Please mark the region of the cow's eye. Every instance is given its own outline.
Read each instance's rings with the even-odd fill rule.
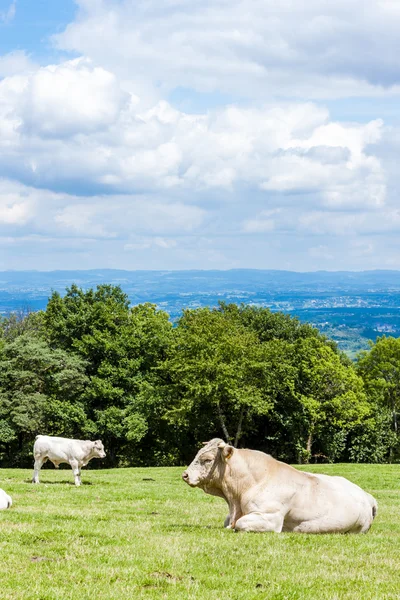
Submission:
[[[206,459],[205,461],[204,459],[204,464],[208,464],[212,462],[212,459]]]

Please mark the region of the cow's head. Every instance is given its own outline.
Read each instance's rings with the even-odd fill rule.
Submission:
[[[92,453],[92,457],[97,458],[105,458],[106,455],[103,444],[101,440],[96,440],[93,444]]]
[[[199,487],[204,488],[220,482],[222,478],[224,465],[234,451],[234,447],[227,444],[221,439],[216,438],[204,443],[204,447],[200,449],[196,456],[192,462],[182,475],[183,480],[192,487]]]

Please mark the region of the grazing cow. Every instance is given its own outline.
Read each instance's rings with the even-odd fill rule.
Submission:
[[[312,474],[300,471],[262,452],[245,449],[237,449],[220,439],[213,439],[205,444],[182,476],[184,481],[192,487],[201,487],[205,493],[221,497],[226,501],[229,507],[229,513],[224,526],[239,531],[268,532],[280,532],[285,531],[307,533],[364,533],[368,531],[377,511],[377,504],[374,498],[359,487],[342,477]]]
[[[12,505],[12,499],[4,490],[0,489],[0,510],[10,508]]]
[[[34,468],[33,483],[39,483],[39,471],[44,463],[49,459],[57,469],[60,463],[66,463],[70,465],[73,471],[76,486],[81,485],[80,473],[82,467],[87,465],[92,458],[104,458],[106,454],[101,440],[93,441],[86,441],[56,437],[42,435],[38,435],[35,440],[33,451],[35,461]]]

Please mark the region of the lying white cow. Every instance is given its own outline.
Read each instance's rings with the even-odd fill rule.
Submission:
[[[368,531],[377,512],[377,504],[374,498],[359,487],[342,477],[312,474],[300,471],[261,452],[247,449],[237,449],[220,439],[213,439],[205,444],[182,476],[185,482],[194,487],[200,487],[207,493],[223,498],[229,504],[229,514],[225,522],[225,526],[239,531],[272,532],[288,531],[306,533],[364,533]]]
[[[12,505],[12,500],[11,498],[4,490],[0,489],[0,510],[10,508]]]
[[[106,454],[101,440],[93,441],[86,441],[57,437],[38,435],[35,441],[33,451],[35,460],[34,467],[33,483],[39,483],[39,471],[44,463],[49,459],[57,469],[60,463],[66,463],[70,465],[73,471],[76,486],[81,485],[80,473],[82,467],[87,465],[92,458],[104,458]]]

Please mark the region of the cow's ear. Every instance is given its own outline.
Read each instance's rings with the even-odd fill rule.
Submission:
[[[218,448],[221,450],[221,454],[224,460],[228,460],[232,455],[234,450],[234,447],[224,442],[222,442],[218,444]]]

